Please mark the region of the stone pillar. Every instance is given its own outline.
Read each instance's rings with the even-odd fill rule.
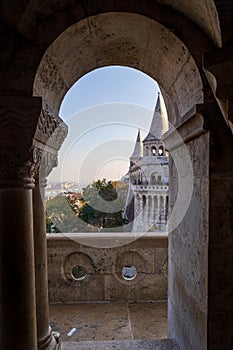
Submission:
[[[233,342],[232,334],[233,314],[233,301],[232,297],[233,283],[233,261],[232,257],[233,237],[232,231],[233,225],[233,164],[232,160],[233,138],[230,128],[226,124],[220,112],[216,108],[212,108],[208,111],[210,134],[210,150],[209,197],[209,212],[208,261],[208,309],[207,336],[208,350],[223,349],[231,349]]]
[[[159,194],[158,197],[158,216],[157,223],[160,224],[161,222],[161,199]]]
[[[149,223],[149,204],[148,206],[149,202],[149,198],[147,194],[146,196],[146,200],[145,209],[145,216],[144,225],[146,230],[148,229]]]
[[[140,199],[140,208],[139,206],[140,214],[140,222],[142,226],[143,224],[144,213],[143,202],[143,197],[141,194],[139,201]]]
[[[56,154],[67,134],[67,128],[59,117],[55,117],[47,110],[43,111],[41,98],[37,97],[5,96],[0,98],[0,203],[1,207],[0,226],[0,323],[1,327],[0,338],[0,349],[9,350],[15,349],[19,350],[56,349],[57,345],[56,339],[51,334],[48,323],[47,279],[46,272],[47,267],[44,222],[45,217],[42,211],[42,203],[39,198],[38,188],[34,189],[35,185],[34,178],[39,166],[38,155],[45,149],[51,149],[53,154]],[[34,247],[34,228],[36,241]],[[33,224],[33,211],[35,219]],[[36,234],[42,231],[42,235]],[[35,259],[37,265],[35,270]],[[39,338],[37,340],[37,329]],[[36,276],[37,284],[35,280],[35,272]],[[36,252],[34,257],[34,248]],[[36,314],[37,309],[38,318]]]
[[[0,321],[1,328],[0,337],[0,349],[9,350],[15,349],[20,350],[37,350],[36,327],[35,271],[34,262],[33,225],[32,190],[34,185],[33,176],[35,165],[33,155],[32,143],[41,108],[41,102],[40,98],[8,97],[0,97],[0,203],[1,207],[0,224]]]
[[[155,207],[155,219],[154,220],[156,225],[158,221],[159,206],[159,197],[156,195],[154,199],[155,200],[156,198],[157,203],[157,207]]]
[[[35,159],[37,166],[35,177],[35,187],[33,191],[34,234],[35,267],[36,285],[36,302],[37,324],[37,338],[38,350],[54,350],[60,348],[59,337],[59,332],[52,332],[49,323],[48,283],[47,270],[47,255],[46,232],[46,221],[44,203],[44,199],[46,182],[46,178],[54,167],[57,166],[57,153],[63,142],[67,134],[67,127],[59,117],[55,117],[48,109],[43,109],[40,118],[36,132],[34,141],[35,153]]]
[[[167,224],[168,220],[168,208],[169,206],[168,201],[168,197],[166,194],[165,199],[165,224]]]
[[[136,193],[134,196],[135,203],[134,204],[134,220],[137,220],[138,214],[138,198]]]
[[[166,195],[163,195],[163,200],[162,215],[162,223],[165,224],[166,224],[166,218],[165,220],[166,214]]]
[[[169,221],[169,267],[168,290],[168,337],[173,338],[177,341],[181,350],[209,349],[207,344],[208,290],[208,264],[209,206],[209,133],[205,130],[201,113],[196,113],[175,130],[170,130],[166,137],[166,147],[169,152],[170,173],[169,180],[169,198],[171,209]]]
[[[232,282],[233,280],[232,257],[232,250],[233,242],[232,227],[233,199],[232,201],[233,185],[233,166],[232,159],[233,139],[232,135],[233,131],[233,76],[232,65],[233,45],[230,43],[225,42],[222,47],[209,52],[204,55],[204,65],[207,78],[219,107],[209,108],[207,116],[211,133],[210,148],[210,204],[209,253],[209,274],[208,285],[209,289],[208,302],[208,349],[231,349],[233,342],[232,334],[233,314]]]
[[[155,202],[154,201],[155,197],[153,195],[152,199],[152,203],[151,214],[151,219],[150,224],[153,225],[155,224],[155,218],[154,220],[155,216]]]
[[[147,196],[147,216],[148,230],[150,227],[150,223],[151,209],[151,203],[150,196]]]
[[[43,164],[42,169],[36,177],[35,186],[33,190],[33,202],[34,224],[35,268],[36,296],[37,334],[38,350],[54,350],[60,348],[59,339],[59,333],[51,331],[49,324],[49,313],[48,290],[47,256],[46,227],[46,221],[44,201],[46,181],[44,173]]]

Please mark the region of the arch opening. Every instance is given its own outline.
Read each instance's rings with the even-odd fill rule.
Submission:
[[[158,81],[164,96],[170,122],[174,124],[179,123],[187,112],[196,104],[203,102],[203,87],[199,72],[194,60],[185,46],[176,36],[158,23],[140,15],[119,13],[92,16],[88,21],[83,20],[69,28],[57,38],[47,51],[42,60],[35,79],[34,88],[34,96],[43,96],[43,101],[52,112],[57,115],[63,98],[71,86],[86,73],[96,68],[111,65],[122,65],[139,69]],[[143,216],[147,217],[149,213],[145,210],[147,201],[158,210],[159,225],[163,222],[166,215],[166,201],[161,195],[154,201],[143,194],[142,199]],[[89,31],[91,27],[93,31],[89,40]],[[119,31],[119,23],[123,24]],[[147,42],[143,38],[149,38]],[[158,206],[157,199],[161,203]]]
[[[175,123],[177,118],[182,118],[195,104],[203,102],[203,88],[200,74],[194,60],[185,45],[170,31],[160,24],[144,16],[130,13],[107,13],[90,17],[73,25],[63,32],[49,47],[43,57],[36,73],[34,84],[34,96],[42,96],[44,102],[53,113],[57,116],[63,98],[72,85],[85,74],[97,68],[112,65],[126,66],[138,69],[145,73],[157,81],[161,88],[166,103],[170,122]]]

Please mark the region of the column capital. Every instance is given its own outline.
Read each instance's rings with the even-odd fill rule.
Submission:
[[[53,153],[46,150],[44,150],[40,148],[34,147],[33,151],[34,153],[34,158],[36,165],[35,172],[34,177],[35,175],[35,184],[44,187],[46,186],[46,179],[54,167],[56,167],[58,163],[58,157],[57,152],[53,152]]]
[[[0,187],[33,187],[35,180],[39,175],[45,178],[57,164],[57,153],[61,146],[68,132],[67,126],[60,117],[53,115],[46,105],[42,107],[42,99],[38,97],[12,96],[0,96]]]
[[[33,178],[36,164],[34,160],[32,147],[33,141],[41,111],[42,103],[41,98],[37,97],[5,96],[0,96],[0,187],[32,187],[34,182]]]
[[[39,118],[33,143],[37,165],[37,168],[35,176],[36,183],[40,183],[43,187],[46,183],[46,178],[50,173],[54,167],[56,167],[58,163],[57,158],[58,151],[62,145],[68,133],[68,127],[59,116],[55,116],[49,109],[46,103],[43,107]]]

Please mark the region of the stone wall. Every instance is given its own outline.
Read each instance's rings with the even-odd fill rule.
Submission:
[[[82,244],[76,240],[77,236],[73,235],[68,236],[55,234],[53,235],[47,235],[48,255],[48,273],[49,295],[50,303],[73,303],[95,301],[117,301],[126,300],[138,301],[147,300],[158,301],[167,299],[167,275],[168,253],[168,240],[166,235],[162,236],[152,234],[140,238],[130,243],[112,248],[98,248]],[[136,267],[137,274],[134,280],[125,280],[122,276],[122,268],[127,265],[132,265]],[[86,271],[85,279],[75,280],[72,275],[72,269],[75,265],[84,267]]]
[[[209,229],[208,225],[209,207],[209,134],[203,130],[202,117],[195,115],[194,117],[182,125],[178,130],[184,142],[182,143],[176,142],[174,134],[170,136],[170,143],[172,144],[170,156],[170,205],[174,206],[182,188],[182,184],[186,183],[186,191],[191,190],[191,195],[190,202],[183,200],[179,207],[186,207],[182,221],[169,234],[169,290],[168,301],[169,337],[176,339],[179,345],[181,350],[207,350],[207,335],[208,269],[208,247]],[[181,160],[181,164],[186,162],[187,154],[189,155],[192,166],[192,173],[188,172],[185,166],[177,167],[175,163],[179,163],[177,159]]]

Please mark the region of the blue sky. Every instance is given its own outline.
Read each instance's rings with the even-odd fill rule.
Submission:
[[[123,67],[113,66],[95,70],[84,76],[76,82],[66,95],[62,103],[60,110],[60,116],[67,123],[69,130],[68,135],[59,154],[59,165],[53,171],[49,177],[49,181],[92,181],[98,178],[118,179],[128,171],[129,162],[129,158],[133,151],[135,141],[139,127],[142,131],[143,138],[146,135],[149,129],[158,92],[158,86],[155,81],[140,71],[131,68]]]
[[[77,81],[65,96],[60,109],[60,116],[65,120],[71,115],[83,109],[89,108],[89,107],[101,104],[114,102],[127,103],[143,106],[149,109],[153,110],[158,91],[157,84],[153,79],[138,70],[126,67],[112,66],[111,67],[99,68],[87,74]]]

